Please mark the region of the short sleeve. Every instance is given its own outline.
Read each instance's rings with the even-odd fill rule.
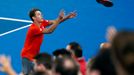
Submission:
[[[45,27],[49,26],[49,20],[43,20],[42,25]]]

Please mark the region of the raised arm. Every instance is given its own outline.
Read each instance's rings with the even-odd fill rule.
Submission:
[[[61,10],[57,19],[55,20],[50,20],[49,23],[51,26],[49,28],[45,28],[43,31],[44,34],[48,34],[52,33],[59,24],[60,23],[61,23],[67,20],[68,19],[74,18],[76,16],[76,12],[74,11],[70,13],[66,16],[65,15],[65,11],[63,10]]]
[[[64,16],[62,20],[61,19],[60,23],[72,18],[76,17],[77,14],[76,11],[72,11],[74,12],[70,12],[67,16]]]
[[[58,18],[55,20],[50,20],[49,23],[50,24],[52,25],[48,28],[45,28],[42,32],[42,33],[47,34],[49,34],[53,32],[59,24],[63,18],[64,16],[63,12],[64,13],[63,11],[60,11]]]
[[[76,17],[77,14],[76,11],[71,12],[67,15],[65,17],[65,11],[62,9],[60,12],[60,17],[64,17],[61,19],[60,18],[60,23],[61,23],[69,19]],[[55,20],[50,20],[49,23],[50,25],[54,23]]]

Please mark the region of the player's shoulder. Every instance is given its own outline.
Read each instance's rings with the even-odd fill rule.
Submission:
[[[32,23],[29,28],[29,30],[33,30],[31,31],[36,30],[39,28],[36,26],[36,25]]]
[[[43,21],[45,22],[49,22],[49,20],[44,19]]]
[[[49,22],[49,20],[45,20],[45,18],[42,23],[43,24],[48,24]]]

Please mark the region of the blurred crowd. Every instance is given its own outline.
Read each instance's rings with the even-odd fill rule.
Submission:
[[[99,51],[95,57],[89,59],[89,61],[85,61],[85,59],[83,55],[83,50],[80,44],[76,42],[71,42],[64,48],[54,50],[53,55],[51,55],[47,53],[41,53],[35,56],[33,61],[34,62],[30,64],[33,65],[32,70],[33,71],[30,71],[28,75],[134,75],[134,31],[129,30],[115,31],[117,30],[113,27],[109,27],[106,34],[107,42],[102,43],[101,42]],[[0,67],[0,71],[7,73],[9,75],[19,75],[13,69],[11,65],[11,57],[3,55],[0,55],[0,62],[1,66]],[[22,71],[21,75],[25,75]]]

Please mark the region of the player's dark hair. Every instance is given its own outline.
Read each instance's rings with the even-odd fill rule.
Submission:
[[[35,12],[37,11],[41,11],[40,10],[36,8],[32,8],[34,9],[30,10],[29,15],[30,18],[33,22],[33,18],[31,18],[35,16]]]

